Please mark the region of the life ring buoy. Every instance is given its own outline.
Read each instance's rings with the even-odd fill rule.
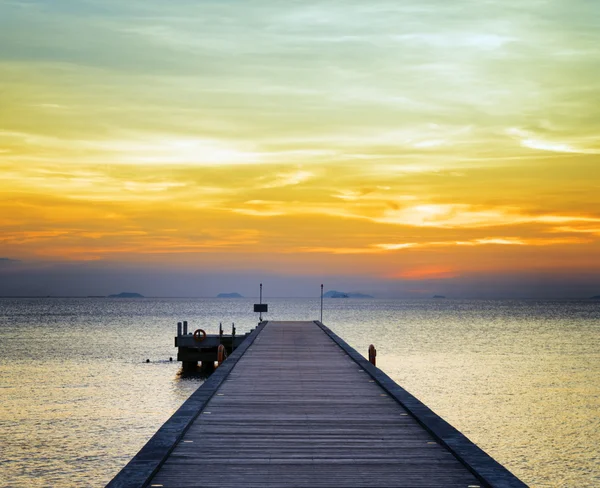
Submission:
[[[194,340],[197,342],[201,342],[205,340],[207,336],[206,332],[205,331],[201,329],[196,329],[193,335]]]

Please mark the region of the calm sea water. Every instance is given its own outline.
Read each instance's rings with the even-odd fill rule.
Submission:
[[[378,366],[531,486],[538,487],[600,487],[600,302],[584,301],[351,300],[331,299],[325,302],[324,322],[364,355],[372,342],[378,349]],[[233,321],[240,333],[256,326],[256,316],[249,311],[254,300],[238,299],[0,299],[0,485],[10,487],[67,487],[102,486],[118,472],[160,426],[201,383],[201,378],[181,376],[173,345],[177,320],[189,320],[191,327],[216,332],[221,321],[227,331]],[[299,299],[269,299],[271,319],[311,320],[319,317],[319,300]]]

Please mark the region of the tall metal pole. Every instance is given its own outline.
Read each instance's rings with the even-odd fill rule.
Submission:
[[[260,285],[260,298],[259,303],[262,304],[262,290],[263,286],[261,282]],[[259,319],[262,323],[262,309],[260,312]]]
[[[323,289],[324,285],[322,283],[321,285],[321,301],[320,316],[320,320],[322,324],[323,318]]]

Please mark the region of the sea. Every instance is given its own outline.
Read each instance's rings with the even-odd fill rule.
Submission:
[[[532,487],[600,487],[600,301],[486,300],[428,299],[412,300],[338,299],[324,301],[323,322],[366,357],[369,344],[376,345],[378,367]],[[176,359],[174,340],[178,321],[188,320],[191,330],[198,328],[217,334],[220,322],[227,334],[234,323],[239,334],[256,327],[258,318],[252,311],[253,299],[214,299],[4,298],[0,300],[0,487],[101,487],[108,482],[204,380],[197,374],[185,375]],[[267,320],[312,320],[320,318],[319,298],[270,299]]]

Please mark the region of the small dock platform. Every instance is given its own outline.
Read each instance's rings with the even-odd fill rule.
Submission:
[[[369,362],[320,322],[262,322],[201,387],[197,390],[134,458],[107,486],[111,488],[153,487],[157,488],[246,487],[407,487],[474,488],[478,487],[521,488],[527,486]]]
[[[175,345],[178,349],[177,360],[182,362],[183,369],[187,371],[195,371],[200,362],[204,371],[209,372],[214,371],[214,363],[220,360],[219,355],[219,347],[223,345],[223,359],[232,353],[234,349],[244,342],[251,332],[243,335],[236,335],[236,329],[233,323],[231,336],[224,334],[222,324],[219,325],[219,335],[213,335],[207,334],[204,330],[198,329],[194,332],[188,331],[188,321],[177,323],[177,335],[175,338]]]

